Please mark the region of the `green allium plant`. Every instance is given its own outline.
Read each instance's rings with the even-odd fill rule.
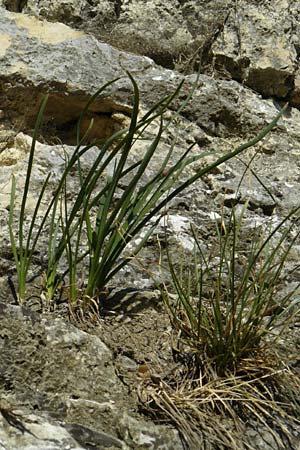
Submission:
[[[49,225],[48,265],[45,275],[44,296],[52,301],[59,287],[68,274],[69,299],[74,304],[79,298],[89,301],[99,297],[112,278],[137,255],[153,231],[166,205],[188,187],[221,164],[238,155],[264,138],[273,128],[283,113],[281,112],[255,137],[239,147],[216,158],[214,162],[205,166],[183,182],[181,176],[186,168],[208,154],[190,155],[195,144],[189,146],[175,163],[171,163],[172,147],[155,173],[145,182],[143,177],[160,145],[163,134],[171,123],[178,115],[186,102],[175,112],[170,120],[165,118],[171,104],[180,93],[181,83],[172,95],[165,96],[140,117],[140,95],[138,87],[132,76],[128,74],[133,90],[133,104],[129,127],[118,131],[108,138],[85,144],[93,125],[92,120],[85,134],[81,136],[81,125],[89,109],[100,94],[118,80],[113,80],[103,86],[93,95],[80,115],[77,130],[77,144],[72,155],[66,162],[64,171],[39,225],[36,220],[48,185],[51,173],[45,178],[26,238],[24,225],[25,207],[29,189],[36,142],[47,98],[43,101],[36,123],[30,152],[24,191],[20,211],[16,213],[15,178],[12,182],[9,222],[10,238],[17,270],[18,286],[18,298],[21,303],[26,297],[26,281],[32,260],[32,255],[36,251],[39,239],[46,225]],[[147,129],[155,120],[160,120],[159,129],[141,159],[133,164],[129,162],[130,152],[134,144],[143,138]],[[73,202],[67,201],[68,187],[68,180],[75,170],[80,181],[80,189]],[[81,162],[83,155],[88,155],[93,146],[98,145],[99,153],[88,171],[81,170]],[[86,283],[79,284],[80,276],[83,266],[87,268]],[[61,274],[60,266],[63,259],[67,261],[68,268]],[[112,177],[105,176],[106,170],[112,164],[114,168]],[[15,237],[15,219],[19,225],[19,234]],[[82,242],[86,242],[86,251],[80,252]],[[129,243],[132,249],[128,254]],[[218,152],[211,151],[212,156]]]

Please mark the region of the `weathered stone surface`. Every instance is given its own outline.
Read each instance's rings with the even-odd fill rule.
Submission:
[[[59,319],[43,319],[28,310],[17,307],[1,304],[1,377],[2,386],[9,383],[12,388],[21,392],[29,386],[33,398],[40,395],[44,392],[54,395],[72,397],[82,397],[97,401],[106,401],[122,395],[122,386],[116,382],[113,373],[112,364],[112,356],[108,348],[97,338],[91,336]],[[18,334],[13,333],[18,328]],[[72,377],[72,373],[77,376]]]
[[[184,70],[193,70],[200,64],[201,70],[210,73],[216,72],[220,75],[238,80],[266,96],[275,96],[283,98],[292,97],[295,105],[299,106],[297,94],[293,94],[295,71],[298,67],[300,13],[298,0],[260,1],[258,6],[256,1],[243,0],[239,2],[210,0],[200,4],[195,1],[140,1],[90,2],[82,0],[66,0],[62,2],[53,2],[29,0],[23,11],[53,20],[63,22],[91,32],[99,38],[120,48],[152,57],[156,62],[166,67],[172,67],[176,64]]]
[[[17,198],[16,201],[18,206],[19,204],[24,185],[30,148],[32,141],[31,137],[22,133],[18,133],[6,146],[0,154],[0,203],[2,208],[8,208],[10,201],[11,179],[12,173],[17,174],[16,181]],[[65,168],[65,159],[66,155],[71,156],[74,151],[74,147],[65,146],[64,148],[60,145],[47,145],[37,142],[36,147],[35,158],[31,182],[30,192],[27,199],[26,212],[33,212],[41,187],[48,173],[51,172],[50,185],[50,190],[54,189],[60,179]],[[82,160],[82,168],[90,167],[91,162],[94,161],[99,151],[96,147],[92,147]],[[47,201],[42,204],[40,214],[47,206]],[[72,188],[75,192],[79,185],[73,185]],[[47,192],[49,196],[49,188]]]
[[[131,423],[138,425],[137,418],[131,417],[122,410],[124,398],[128,396],[128,392],[115,373],[112,354],[98,337],[86,333],[58,318],[44,318],[26,308],[0,303],[0,357],[1,361],[0,380],[1,401],[0,406],[0,439],[5,448],[13,450],[20,448],[28,450],[36,448],[48,450],[89,448],[88,444],[99,450],[106,448],[121,449],[135,448],[136,443],[152,443],[149,448],[182,449],[177,432],[140,421],[141,430],[137,428],[134,434],[124,431],[132,427]],[[22,423],[23,429],[9,421],[6,410]],[[124,433],[119,440],[121,421],[125,422],[122,427]]]
[[[4,415],[0,413],[0,446],[1,450],[12,450],[16,449],[29,450],[83,450],[87,448],[79,444],[63,426],[50,418],[38,416],[25,408],[15,408],[7,402],[9,409],[7,409],[8,414],[15,414],[10,416],[15,418],[25,428],[20,430],[7,422]]]
[[[44,93],[50,92],[43,128],[46,133],[58,136],[63,142],[72,143],[75,135],[75,125],[83,106],[91,94],[105,83],[118,76],[124,75],[123,67],[129,69],[138,82],[143,103],[150,106],[168,92],[172,92],[183,77],[176,73],[158,67],[150,59],[124,53],[100,43],[93,37],[72,29],[64,25],[41,21],[26,15],[13,13],[3,10],[0,21],[2,48],[0,83],[0,97],[2,108],[2,122],[13,121],[17,129],[25,130],[32,129],[40,101]],[[262,107],[269,113],[261,119],[262,106],[258,112],[257,117],[253,120],[253,105],[258,97],[234,81],[214,81],[209,77],[202,75],[192,101],[184,111],[184,115],[200,127],[198,134],[204,131],[207,135],[224,136],[243,130],[245,134],[249,131],[257,131],[274,116],[276,109],[268,106]],[[110,86],[91,107],[87,120],[94,118],[94,137],[106,137],[124,125],[131,110],[132,85],[125,75],[121,80]],[[186,82],[180,94],[181,102],[185,99],[195,81],[195,76],[186,77]],[[47,64],[51,58],[51,67]]]
[[[192,1],[183,2],[178,0],[166,1],[159,0],[141,1],[137,0],[125,1],[105,1],[97,2],[66,0],[62,2],[54,1],[49,5],[47,1],[41,1],[29,0],[24,10],[26,12],[44,17],[50,20],[61,21],[92,32],[102,40],[125,50],[136,52],[149,56],[163,66],[173,68],[176,62],[188,55],[192,58],[194,52],[206,47],[209,40],[226,17],[231,5],[231,1],[207,1],[205,5]]]
[[[176,0],[170,9],[170,2],[140,2],[136,1],[130,2],[108,1],[94,2],[68,0],[63,2],[52,2],[50,8],[47,2],[29,1],[25,10],[32,14],[40,15],[48,19],[60,21],[71,24],[92,32],[100,39],[129,51],[138,52],[153,57],[157,62],[161,61],[164,66],[173,66],[173,58],[177,55],[190,43],[192,36],[185,28],[179,4]],[[157,24],[155,39],[153,35],[153,24]]]
[[[222,37],[216,40],[212,48],[212,57],[216,70],[225,70],[229,75],[266,96],[275,96],[285,98],[291,95],[294,87],[295,69],[297,65],[297,51],[295,45],[298,38],[295,28],[295,17],[290,8],[297,7],[297,2],[283,0],[274,2],[260,2],[259,7],[256,2],[243,1],[236,4],[226,22]]]
[[[171,429],[167,430],[165,427],[161,428],[160,426],[152,426],[144,422],[138,421],[125,414],[120,420],[117,426],[119,433],[123,440],[131,446],[130,448],[135,448],[155,450],[167,450],[168,448],[172,448],[172,450],[182,450],[183,448],[176,433]],[[168,436],[168,444],[165,443],[164,436]]]
[[[300,111],[300,88],[298,63],[300,26],[299,2],[295,1],[174,1],[102,1],[68,0],[48,2],[0,0],[0,213],[1,235],[0,281],[1,299],[11,301],[6,274],[13,273],[7,227],[12,172],[17,180],[17,208],[22,194],[31,139],[28,135],[33,126],[40,100],[47,91],[50,95],[42,132],[45,141],[37,145],[26,212],[33,212],[39,190],[48,172],[52,171],[51,190],[64,169],[64,157],[72,153],[76,121],[86,100],[104,83],[125,74],[124,68],[131,71],[141,90],[141,113],[163,95],[173,91],[182,78],[186,81],[174,109],[185,99],[196,79],[195,75],[185,76],[158,66],[149,58],[126,53],[107,44],[151,56],[161,65],[192,71],[201,66],[202,73],[192,99],[163,137],[156,155],[143,177],[148,180],[170,149],[174,147],[171,162],[176,160],[190,144],[196,143],[193,153],[219,150],[200,159],[185,176],[191,175],[225,151],[231,150],[255,134],[275,116],[280,105],[269,97],[291,98],[291,107],[270,135],[242,157],[244,162],[236,160],[221,167],[172,201],[152,238],[141,254],[141,259],[149,272],[137,266],[124,268],[114,281],[116,306],[112,313],[122,315],[117,291],[128,286],[137,289],[154,288],[148,273],[155,274],[163,283],[171,277],[166,268],[159,266],[158,239],[169,238],[170,252],[181,262],[184,253],[192,262],[193,242],[190,232],[190,223],[196,226],[204,249],[208,248],[217,220],[236,203],[241,208],[249,200],[246,220],[248,229],[279,222],[282,215],[299,204]],[[53,315],[39,315],[19,307],[0,304],[0,396],[7,401],[0,408],[11,408],[27,429],[38,437],[15,429],[0,415],[0,445],[9,450],[57,449],[110,448],[133,449],[137,448],[182,449],[176,430],[144,421],[136,412],[137,404],[128,391],[128,379],[134,379],[145,354],[135,355],[122,349],[115,358],[102,342],[101,325],[97,332],[99,338],[79,330]],[[131,113],[132,86],[125,76],[100,96],[91,109],[88,118],[95,121],[94,138],[105,137],[127,124]],[[137,162],[157,132],[160,121],[154,121],[141,142],[137,141],[130,150],[129,164]],[[94,146],[82,163],[83,169],[88,168],[100,150]],[[252,167],[254,175],[249,168],[240,187],[241,176],[253,155]],[[292,257],[293,268],[299,263],[296,247]],[[75,182],[69,186],[72,196],[79,190]],[[291,270],[292,283],[299,279],[296,270]],[[107,175],[113,175],[113,163],[107,167]],[[266,443],[256,440],[261,450],[266,450]],[[58,139],[68,145],[50,145]],[[255,175],[269,188],[269,194]],[[124,345],[121,332],[118,347]],[[46,231],[43,245],[49,241]],[[143,294],[140,303],[146,306]],[[36,14],[39,18],[20,13]],[[125,320],[135,322],[130,315]],[[51,435],[60,436],[55,442]],[[42,250],[38,249],[40,263]]]
[[[109,87],[90,108],[90,113],[96,116],[98,129],[104,129],[118,127],[122,121],[119,116],[113,116],[114,113],[130,114],[131,108],[132,86],[125,73],[125,69],[130,71],[139,83],[141,91],[145,100],[152,103],[161,96],[174,90],[180,80],[179,76],[169,71],[157,68],[149,58],[126,54],[98,41],[94,37],[72,29],[62,24],[42,21],[26,15],[13,13],[0,9],[1,70],[0,79],[0,97],[2,110],[6,112],[1,120],[14,120],[21,129],[27,126],[32,128],[41,99],[46,92],[51,92],[45,117],[53,131],[74,126],[79,114],[89,97],[104,84],[117,77],[122,78]]]

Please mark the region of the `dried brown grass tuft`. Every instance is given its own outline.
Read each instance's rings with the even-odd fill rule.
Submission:
[[[293,374],[288,367],[283,367],[278,360],[274,360],[274,354],[270,360],[257,354],[251,358],[242,360],[239,366],[239,370],[230,376],[220,377],[214,370],[212,365],[207,364],[206,369],[200,373],[193,372],[191,364],[182,365],[170,376],[165,377],[157,375],[153,376],[142,382],[139,388],[139,398],[144,409],[154,417],[172,423],[179,431],[188,449],[193,450],[203,449],[207,450],[218,449],[239,450],[243,449],[256,450],[251,444],[248,433],[250,428],[270,435],[275,445],[280,449],[292,448],[293,432],[300,424],[297,418],[297,400],[299,400],[300,384],[299,378]]]

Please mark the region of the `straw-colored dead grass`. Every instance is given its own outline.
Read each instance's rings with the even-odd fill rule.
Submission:
[[[192,368],[192,364],[184,364],[171,375],[167,377],[151,376],[140,384],[139,395],[140,401],[147,412],[163,421],[171,422],[179,431],[187,448],[191,450],[229,449],[234,450],[246,449],[251,450],[257,450],[256,444],[250,443],[249,429],[251,428],[258,432],[263,431],[278,449],[294,448],[292,443],[294,438],[293,431],[299,427],[300,422],[297,418],[297,395],[300,391],[300,381],[289,369],[278,362],[261,356],[258,353],[252,357],[241,361],[238,371],[231,376],[221,377],[216,374],[208,362],[205,370],[197,374]]]

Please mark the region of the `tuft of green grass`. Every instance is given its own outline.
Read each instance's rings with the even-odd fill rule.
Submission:
[[[171,275],[173,294],[170,286],[161,288],[172,326],[172,343],[174,366],[168,373],[156,374],[151,380],[143,383],[139,390],[141,402],[146,411],[157,418],[173,423],[181,433],[188,448],[254,449],[250,437],[245,434],[253,425],[256,433],[268,434],[278,448],[286,448],[293,438],[293,430],[299,429],[299,380],[289,367],[289,363],[276,354],[276,343],[282,345],[287,330],[299,312],[298,285],[286,291],[283,287],[290,273],[286,264],[291,250],[299,238],[299,207],[292,211],[275,226],[267,228],[263,233],[260,228],[251,233],[251,241],[246,239],[243,224],[247,203],[238,215],[234,207],[228,219],[216,224],[216,243],[212,254],[203,250],[196,229],[192,228],[195,244],[193,262],[186,267],[181,263],[175,266],[166,245],[168,264]]]
[[[15,181],[13,177],[9,220],[10,238],[17,270],[19,301],[24,301],[26,294],[26,281],[33,253],[37,248],[38,241],[44,228],[49,225],[48,264],[44,279],[44,288],[43,295],[51,302],[64,282],[68,287],[69,300],[73,305],[80,300],[88,303],[101,297],[111,279],[138,254],[155,228],[166,205],[185,189],[221,164],[238,155],[264,138],[276,124],[283,112],[279,113],[270,124],[255,137],[239,147],[216,158],[214,162],[205,166],[189,178],[182,181],[182,175],[187,167],[204,157],[208,153],[191,154],[194,144],[185,149],[175,163],[171,163],[172,147],[155,173],[145,182],[144,175],[156,152],[160,152],[160,145],[163,134],[185,105],[187,100],[173,115],[171,119],[165,117],[171,104],[181,91],[181,83],[173,94],[163,97],[144,114],[140,115],[140,95],[138,87],[132,76],[128,73],[133,88],[132,114],[128,128],[116,132],[111,137],[86,144],[93,125],[92,120],[86,133],[82,136],[81,125],[89,109],[100,94],[109,86],[118,80],[113,80],[100,88],[90,99],[80,115],[77,130],[77,144],[71,157],[66,159],[65,169],[45,211],[41,212],[41,201],[45,194],[51,174],[48,175],[41,190],[34,214],[31,218],[29,230],[25,239],[25,206],[28,195],[36,141],[47,99],[44,100],[37,118],[30,154],[24,192],[20,211],[16,215]],[[139,161],[130,164],[129,156],[133,145],[144,139],[147,128],[157,120],[160,122],[157,132]],[[88,171],[83,171],[81,167],[82,156],[87,156],[94,145],[98,145],[99,153]],[[72,202],[67,198],[69,193],[69,180],[76,171],[80,184],[79,190]],[[16,216],[19,224],[18,238],[14,234],[14,220]],[[114,167],[112,176],[107,176],[106,171],[110,166]],[[44,217],[37,226],[37,217],[39,213]],[[67,267],[65,271],[60,270],[67,261]],[[212,150],[210,154],[218,154]],[[22,249],[26,240],[25,250]]]
[[[37,200],[35,208],[31,218],[27,234],[25,235],[26,204],[29,190],[35,150],[35,146],[38,136],[38,132],[41,124],[44,111],[48,100],[48,96],[46,96],[41,105],[36,121],[29,157],[25,182],[20,208],[18,215],[18,237],[15,236],[14,222],[16,199],[16,179],[14,175],[12,177],[12,183],[10,200],[9,219],[8,223],[10,239],[12,250],[16,267],[18,283],[18,292],[17,299],[21,304],[24,300],[26,295],[26,284],[28,273],[30,269],[32,258],[37,246],[38,240],[43,228],[39,226],[36,232],[37,218],[45,192],[49,182],[50,176],[49,173],[43,184]]]
[[[164,290],[164,296],[173,326],[180,336],[180,342],[188,347],[199,371],[206,365],[210,365],[219,376],[235,373],[243,361],[261,350],[262,345],[272,346],[279,335],[278,328],[282,331],[295,308],[300,308],[294,296],[300,285],[298,285],[286,293],[280,294],[280,287],[284,280],[287,258],[300,233],[292,233],[295,227],[295,215],[300,208],[298,206],[275,227],[262,234],[257,231],[250,244],[246,245],[242,238],[243,213],[237,216],[234,207],[227,224],[223,221],[221,227],[217,227],[217,251],[212,259],[203,252],[195,229],[191,228],[195,242],[194,263],[192,268],[184,272],[176,269],[168,253],[169,265],[177,300],[172,301],[167,289]],[[266,335],[268,339],[264,342]]]

